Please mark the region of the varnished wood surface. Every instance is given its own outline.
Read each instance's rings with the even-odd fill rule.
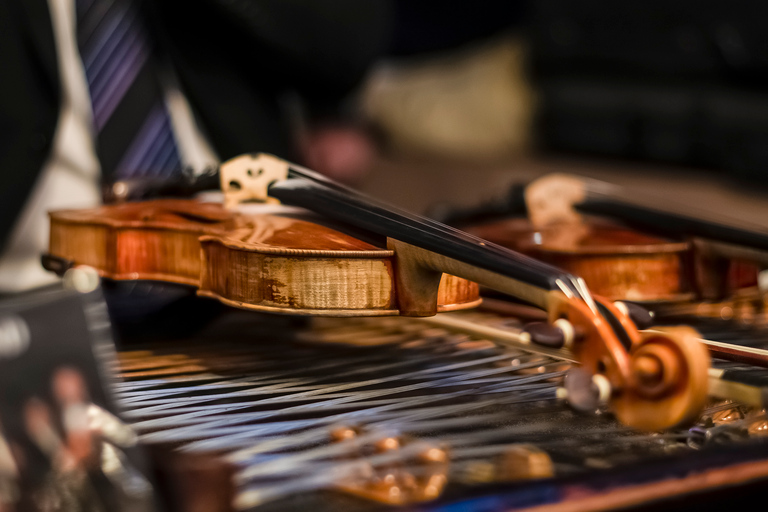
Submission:
[[[688,260],[691,244],[687,242],[677,242],[638,232],[598,219],[589,219],[577,224],[558,224],[534,229],[526,218],[506,218],[465,228],[470,232],[488,240],[540,259],[584,278],[593,293],[615,300],[650,301],[679,301],[692,299],[692,272]]]
[[[489,240],[496,239],[508,246],[527,252],[537,247],[545,249],[549,252],[556,252],[589,255],[635,254],[673,253],[687,250],[690,244],[666,239],[637,231],[630,230],[601,219],[592,219],[580,224],[559,224],[535,229],[525,218],[505,218],[471,227],[469,231]]]
[[[218,204],[186,200],[159,200],[104,206],[95,209],[52,212],[50,254],[97,268],[103,276],[119,280],[150,279],[190,285],[198,287],[198,293],[241,308],[297,314],[344,316],[397,315],[397,292],[394,282],[393,252],[334,229],[292,216],[230,212]],[[477,285],[452,276],[443,276],[435,307],[441,312],[476,306],[479,302]]]

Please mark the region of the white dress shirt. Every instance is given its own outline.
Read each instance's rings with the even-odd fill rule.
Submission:
[[[48,250],[49,235],[48,211],[69,208],[86,208],[98,205],[100,201],[100,167],[95,151],[91,104],[85,75],[76,40],[76,21],[74,0],[48,0],[56,46],[61,84],[61,110],[53,141],[51,153],[15,225],[5,251],[0,258],[0,292],[16,292],[53,283],[58,277],[43,269],[40,263],[40,255]],[[197,125],[189,105],[173,77],[169,76],[165,84],[166,100],[183,164],[201,169],[218,163],[218,159]]]

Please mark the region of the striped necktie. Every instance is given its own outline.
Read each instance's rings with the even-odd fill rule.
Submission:
[[[77,38],[91,97],[97,151],[102,167],[102,176],[107,180],[128,178],[169,176],[181,168],[180,158],[159,79],[153,39],[148,31],[139,6],[135,0],[75,0],[77,20]]]

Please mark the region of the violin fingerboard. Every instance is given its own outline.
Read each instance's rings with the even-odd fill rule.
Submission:
[[[275,197],[285,204],[301,206],[340,221],[349,223],[356,226],[491,271],[546,290],[557,289],[557,280],[568,285],[574,278],[562,270],[430,219],[397,209],[339,185],[301,176],[296,176],[290,179],[274,183],[269,189],[270,196]]]

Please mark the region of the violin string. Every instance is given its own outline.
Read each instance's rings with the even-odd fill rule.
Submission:
[[[549,349],[532,345],[521,335],[523,329],[500,326],[501,322],[491,320],[496,316],[489,313],[463,312],[459,314],[439,314],[432,317],[420,318],[419,321],[446,328],[483,336],[503,345],[516,347],[528,351],[567,361],[576,362],[574,356],[566,349]],[[731,356],[716,349],[723,349],[750,362],[753,366],[768,367],[768,349],[755,347],[744,343],[747,339],[733,338],[734,333],[715,333],[726,339],[730,338],[730,342],[696,338],[701,342],[714,350],[713,357],[723,360]],[[757,344],[768,345],[768,336],[764,332],[757,334],[753,330],[751,344]],[[761,342],[754,338],[756,336],[762,337]],[[721,361],[716,361],[717,365],[722,365]]]
[[[737,237],[743,240],[758,236],[765,243],[768,232],[765,225],[734,216],[722,211],[713,212],[712,210],[704,209],[699,206],[688,204],[681,204],[676,201],[665,201],[657,196],[647,192],[632,190],[631,194],[623,187],[596,180],[582,178],[589,196],[588,199],[599,200],[604,200],[657,211],[684,219],[692,219],[745,232],[751,232],[751,236]]]
[[[444,250],[453,246],[447,243],[453,240],[453,245],[462,244],[477,248],[503,262],[514,262],[514,267],[521,275],[543,277],[549,284],[547,289],[553,289],[557,280],[568,285],[573,295],[588,301],[577,284],[575,276],[555,267],[487,241],[458,229],[406,211],[364,195],[351,189],[344,189],[340,191],[337,187],[311,180],[298,178],[278,182],[270,187],[270,194],[285,203],[306,207],[310,204],[312,210],[338,220],[345,221],[387,236],[407,238],[422,241],[413,243],[418,246],[423,246],[425,240],[436,233]],[[350,208],[359,212],[361,216],[344,216],[341,212]],[[387,226],[389,233],[382,232],[380,226]],[[295,194],[306,195],[293,201]]]

